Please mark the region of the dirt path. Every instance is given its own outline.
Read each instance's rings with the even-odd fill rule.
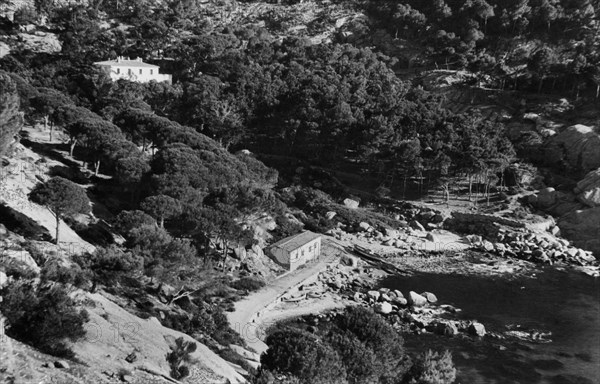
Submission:
[[[254,339],[253,343],[247,341],[249,345],[259,354],[266,352],[267,346],[264,342],[266,331],[269,327],[283,320],[299,317],[310,314],[320,313],[334,309],[343,308],[349,305],[356,304],[356,302],[348,301],[336,294],[328,293],[323,297],[318,299],[310,299],[297,303],[280,302],[265,312],[254,324],[254,332],[248,335]]]
[[[238,332],[251,348],[255,349],[259,353],[267,349],[261,338],[265,324],[262,320],[271,309],[279,303],[281,297],[297,286],[317,278],[318,274],[341,255],[343,251],[333,240],[324,236],[321,256],[315,261],[298,270],[284,274],[260,290],[251,294],[235,304],[235,311],[227,313],[228,319],[232,328]],[[302,305],[310,313],[314,312],[314,308],[302,301]]]

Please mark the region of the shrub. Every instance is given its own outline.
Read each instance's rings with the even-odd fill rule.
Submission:
[[[93,244],[102,246],[106,247],[114,243],[114,238],[112,234],[98,223],[93,223],[95,224],[88,225],[78,229],[74,229],[79,236],[86,241]]]
[[[171,347],[171,352],[168,353],[166,358],[171,368],[170,376],[177,380],[184,378],[189,375],[189,368],[183,364],[190,360],[190,354],[194,352],[197,348],[197,343],[186,341],[181,337],[175,340],[175,345]]]
[[[354,334],[360,342],[373,351],[376,357],[377,366],[375,367],[381,382],[393,382],[399,377],[403,377],[407,371],[409,362],[408,357],[404,350],[402,337],[380,316],[373,312],[372,310],[360,307],[350,307],[342,314],[337,316],[335,323],[340,330]]]
[[[142,259],[129,252],[124,252],[115,246],[111,246],[106,248],[98,248],[93,254],[79,255],[73,257],[73,260],[91,275],[92,281],[92,291],[94,291],[98,283],[102,283],[108,286],[119,282],[122,278],[133,274],[137,271],[141,270],[143,261]]]
[[[188,314],[172,314],[166,317],[162,324],[165,326],[190,335],[200,332],[209,336],[214,334],[217,328],[212,316],[212,315],[202,308],[196,308],[187,312],[192,312],[190,317]]]
[[[220,357],[229,362],[236,364],[240,366],[248,372],[252,373],[256,370],[250,365],[246,359],[236,352],[228,348],[224,348],[216,352]]]
[[[7,276],[11,276],[15,279],[31,279],[37,277],[37,274],[28,264],[21,260],[14,258],[9,258],[3,262],[5,272]]]
[[[297,377],[304,383],[346,383],[346,371],[339,355],[332,347],[321,341],[315,336],[294,328],[284,328],[275,331],[267,337],[266,344],[270,347],[261,357],[261,364],[266,369],[288,373]]]
[[[251,383],[254,384],[301,384],[301,382],[298,378],[288,374],[282,374],[278,372],[272,372],[265,369],[261,369],[255,376],[251,378]]]
[[[409,372],[407,383],[412,384],[450,384],[454,382],[456,378],[456,370],[453,363],[451,353],[447,350],[441,354],[429,350],[419,356]]]
[[[51,281],[66,284],[71,284],[79,287],[84,286],[88,279],[86,274],[78,264],[66,265],[65,261],[58,257],[54,257],[47,260],[41,270],[41,279],[44,281]]]
[[[371,349],[367,347],[351,332],[341,332],[334,327],[325,340],[338,352],[346,369],[349,383],[378,383],[379,379],[377,370],[378,366],[377,358],[375,354]]]
[[[231,283],[231,287],[240,290],[256,291],[260,289],[266,285],[264,281],[249,277],[245,277]]]
[[[137,210],[131,211],[121,211],[112,222],[114,229],[127,239],[131,231],[136,228],[147,225],[151,226],[156,225],[156,221],[152,217],[145,213],[141,211]]]
[[[296,234],[301,232],[304,227],[300,224],[291,220],[284,216],[276,217],[276,221],[277,227],[271,233],[273,236],[272,242],[276,242],[282,239]]]
[[[6,316],[9,326],[7,330],[7,335],[38,348],[43,352],[62,357],[72,357],[73,353],[68,347],[64,340],[76,341],[85,335],[84,324],[88,319],[87,311],[78,311],[74,302],[61,285],[54,285],[49,288],[34,288],[31,283],[19,281],[9,286],[1,291],[3,300],[0,304],[0,310]]]

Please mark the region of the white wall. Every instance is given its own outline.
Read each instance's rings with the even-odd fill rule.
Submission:
[[[110,67],[106,66],[101,66],[107,74],[108,73],[113,81],[121,79],[144,83],[149,82],[153,80],[159,82],[166,81],[170,83],[172,82],[172,76],[167,74],[160,74],[158,68],[148,68],[124,67],[114,66]],[[140,68],[142,72],[140,75]]]

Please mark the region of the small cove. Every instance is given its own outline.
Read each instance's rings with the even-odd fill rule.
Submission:
[[[552,332],[551,343],[528,342],[509,338],[502,341],[486,336],[483,340],[451,338],[429,334],[423,335],[405,334],[406,346],[413,353],[429,348],[440,350],[447,349],[452,351],[458,371],[457,383],[489,384],[520,383],[524,384],[545,383],[600,383],[600,281],[580,273],[561,271],[548,266],[527,276],[511,277],[419,273],[409,277],[393,276],[385,279],[381,286],[401,290],[405,295],[411,290],[419,293],[426,291],[436,293],[440,304],[450,304],[463,310],[457,317],[468,320],[476,319],[484,324],[488,331],[501,333],[513,327]]]

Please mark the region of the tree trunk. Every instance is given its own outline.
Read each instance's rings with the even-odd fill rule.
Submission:
[[[473,174],[469,173],[469,179],[468,177],[469,185],[469,202],[473,201],[472,200],[472,175]]]
[[[77,141],[77,139],[72,139],[70,146],[69,154],[72,158],[74,150],[74,149],[76,145]]]
[[[600,84],[598,84],[596,90],[596,100],[600,95]]]
[[[44,131],[47,131],[48,129],[48,125],[49,117],[50,116],[46,115],[44,117]]]
[[[225,272],[226,272],[226,266],[228,247],[228,242],[224,240],[223,243],[223,267],[222,271]]]
[[[445,201],[448,206],[450,198],[449,187],[449,183],[445,183],[444,188]]]
[[[50,122],[50,128],[49,141],[53,141],[53,135],[54,127],[54,123],[52,122]]]
[[[98,160],[95,162],[95,166],[94,175],[97,176],[98,176],[100,165],[100,160]]]
[[[55,214],[56,220],[56,225],[55,240],[55,244],[57,245],[59,244],[59,240],[60,222],[60,216],[57,214]]]
[[[540,94],[541,93],[544,77],[542,76],[539,82],[538,89],[538,94]]]
[[[161,216],[160,219],[159,224],[160,228],[164,228],[164,216]]]

